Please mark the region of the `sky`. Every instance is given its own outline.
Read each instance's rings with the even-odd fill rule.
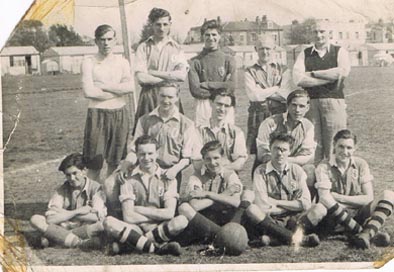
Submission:
[[[394,18],[394,0],[125,0],[128,25],[131,41],[137,41],[142,27],[146,21],[149,11],[154,7],[161,7],[169,10],[173,18],[172,33],[178,36],[182,39],[186,37],[187,31],[193,26],[201,25],[205,18],[211,19],[221,15],[223,21],[234,20],[242,20],[246,18],[253,20],[258,16],[267,15],[269,19],[281,25],[290,24],[292,20],[296,19],[300,21],[308,17],[325,18],[338,21],[347,21],[351,19],[368,21],[380,18]],[[92,37],[97,25],[105,23],[113,25],[120,33],[120,24],[118,4],[118,0],[75,0],[74,29],[80,34]],[[1,0],[0,5],[0,18],[6,18],[6,22],[1,24],[0,45],[3,45],[14,27],[33,1],[29,0],[21,0],[13,1]],[[56,0],[60,2],[66,0]]]

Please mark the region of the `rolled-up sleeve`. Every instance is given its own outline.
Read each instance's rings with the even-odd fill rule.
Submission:
[[[92,198],[92,208],[97,212],[99,219],[104,219],[107,214],[107,209],[105,205],[106,197],[104,191],[103,191],[101,186],[99,186]]]
[[[274,123],[270,118],[268,118],[262,122],[259,128],[258,133],[256,140],[257,152],[257,157],[260,162],[265,156],[272,154],[270,152],[269,144],[270,138],[270,134],[275,130]]]
[[[127,200],[134,201],[136,200],[136,195],[135,197],[133,186],[132,184],[128,179],[125,183],[120,186],[120,191],[119,200],[121,203]]]
[[[360,169],[360,184],[365,184],[373,181],[373,177],[371,173],[368,165],[366,161],[362,160],[361,162]]]
[[[198,133],[198,132],[195,128],[194,123],[193,125],[186,129],[183,136],[184,139],[182,149],[182,158],[185,158],[194,159],[194,147],[197,143],[196,142],[196,133]]]
[[[135,57],[134,68],[135,73],[140,72],[147,73],[148,71],[147,64],[146,43],[141,43],[138,47],[136,51]]]
[[[52,208],[61,208],[61,209],[65,208],[64,206],[64,202],[65,194],[61,187],[57,189],[50,199],[48,204],[48,208],[49,210]]]
[[[228,188],[230,188],[230,191],[233,193],[232,196],[241,196],[242,192],[243,185],[237,174],[235,172],[230,175],[228,183]]]
[[[168,185],[167,190],[164,194],[163,200],[165,201],[170,199],[173,198],[177,199],[179,198],[179,194],[177,192],[177,180],[175,179],[168,181]]]
[[[239,158],[247,158],[248,156],[245,137],[243,132],[240,130],[236,130],[236,133],[234,141],[234,145],[233,154],[231,154],[231,157],[233,161],[234,161]]]
[[[261,171],[260,167],[257,167],[254,172],[253,179],[253,189],[255,193],[255,202],[260,208],[265,210],[270,208],[271,205],[268,200],[268,195],[267,184],[265,179],[261,173]]]
[[[175,61],[174,70],[184,70],[184,68],[187,72],[189,69],[189,65],[187,60],[185,56],[183,51],[181,49],[177,55],[175,55]]]
[[[300,151],[296,154],[296,156],[305,155],[303,156],[314,154],[316,147],[317,144],[316,143],[314,139],[314,126],[312,125],[311,127],[307,128],[306,129],[305,133],[305,137],[302,143]]]
[[[304,211],[308,210],[311,206],[311,196],[306,182],[307,176],[305,172],[301,169],[300,176],[300,181],[299,179],[300,188],[302,192],[300,197],[299,200],[301,204]]]

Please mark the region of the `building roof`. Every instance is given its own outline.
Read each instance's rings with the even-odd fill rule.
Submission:
[[[0,55],[3,56],[7,56],[26,55],[37,55],[40,53],[32,46],[11,46],[9,47],[4,47],[2,51],[1,49]]]
[[[98,52],[97,46],[68,46],[64,47],[52,47],[48,49],[48,50],[44,52],[44,56],[49,54],[50,55],[57,54],[55,55],[64,56],[81,55],[85,55],[94,54]],[[114,53],[122,53],[124,52],[123,47],[124,46],[118,45],[114,47],[113,52]]]
[[[272,23],[272,27],[268,29],[267,25],[262,24],[262,22],[250,21],[231,21],[226,23],[223,26],[223,31],[229,31],[227,32],[238,31],[243,31],[250,30],[254,31],[263,30],[276,30],[281,29],[279,25],[278,25],[272,21],[267,22]]]
[[[255,50],[254,45],[235,45],[233,46],[229,46],[230,49],[235,52],[255,52]],[[275,46],[275,51],[285,51],[285,49],[279,46]]]

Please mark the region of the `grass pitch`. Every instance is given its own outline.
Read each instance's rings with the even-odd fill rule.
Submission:
[[[31,247],[37,240],[37,235],[29,225],[27,220],[35,213],[44,214],[49,197],[54,189],[62,183],[64,176],[56,171],[60,159],[70,153],[82,150],[83,134],[87,103],[80,88],[80,76],[72,75],[55,76],[25,77],[3,77],[3,139],[5,143],[15,124],[16,117],[20,111],[20,118],[14,133],[4,153],[4,163],[5,211],[6,217],[5,236],[13,245],[27,248],[23,253],[29,264],[62,265],[146,264],[193,264],[258,263],[327,262],[369,262],[381,259],[394,248],[374,248],[365,251],[350,249],[342,236],[333,237],[321,243],[319,247],[312,249],[301,248],[298,252],[288,246],[257,248],[250,248],[239,257],[212,257],[200,256],[197,252],[200,246],[187,247],[181,258],[177,257],[140,254],[113,256],[106,256],[100,251],[83,252],[77,249],[48,248],[38,249]],[[394,67],[355,67],[346,81],[346,97],[349,127],[359,136],[359,147],[356,154],[366,159],[375,178],[375,195],[385,189],[394,190],[392,165],[394,165],[394,141],[393,137],[394,119],[394,109],[392,105],[394,100]],[[237,94],[236,124],[246,131],[248,101],[243,88],[242,72],[240,72]],[[181,97],[187,116],[193,119],[194,104],[186,85],[182,87]],[[250,169],[254,158],[250,157],[244,170],[240,174],[241,179],[246,183],[250,182]],[[394,239],[393,219],[389,219],[384,226]]]

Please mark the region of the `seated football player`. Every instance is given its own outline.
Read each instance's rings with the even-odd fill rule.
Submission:
[[[378,246],[388,246],[390,243],[390,237],[388,233],[380,230],[382,226],[388,217],[392,214],[394,201],[394,192],[385,189],[378,198],[374,199],[373,186],[373,177],[370,172],[367,162],[363,159],[353,155],[356,149],[357,140],[356,135],[346,128],[336,133],[334,137],[334,156],[329,160],[324,161],[319,164],[316,170],[316,175],[317,181],[315,185],[318,191],[319,197],[319,203],[313,206],[304,221],[305,229],[312,229],[316,226],[316,231],[322,232],[322,235],[330,234],[334,230],[340,231],[338,226],[344,227],[345,233],[349,235],[350,241],[356,247],[365,249],[370,247],[371,242]]]
[[[51,243],[55,243],[67,247],[74,247],[81,246],[86,241],[91,240],[90,238],[98,237],[103,230],[102,221],[106,215],[105,199],[105,195],[101,188],[101,185],[95,181],[91,180],[87,177],[87,169],[82,155],[78,153],[74,153],[67,156],[61,163],[58,170],[64,173],[66,180],[55,192],[49,201],[48,210],[44,216],[40,215],[32,215],[30,222],[33,227],[42,233],[41,242],[42,246],[47,246]]]
[[[303,90],[299,89],[290,93],[287,98],[287,112],[271,116],[263,121],[259,128],[258,135],[256,140],[257,150],[257,154],[254,169],[259,164],[268,162],[271,158],[270,145],[270,135],[274,133],[287,133],[293,136],[294,140],[290,148],[290,154],[288,158],[288,162],[297,164],[303,167],[304,170],[307,174],[307,183],[313,198],[317,193],[313,185],[315,181],[314,173],[315,169],[313,161],[316,145],[314,138],[314,126],[305,116],[309,109],[310,103],[310,99],[308,93]]]
[[[199,172],[195,172],[189,179],[182,199],[183,203],[178,208],[179,214],[183,215],[188,219],[189,223],[187,229],[180,235],[182,239],[182,243],[188,244],[198,240],[202,242],[205,241],[211,241],[219,230],[221,226],[229,222],[233,216],[235,210],[238,206],[240,202],[240,196],[242,192],[242,183],[235,172],[224,167],[225,157],[223,147],[219,141],[212,141],[205,144],[201,150],[203,161],[203,167]]]
[[[174,217],[178,198],[176,178],[168,179],[163,175],[164,171],[157,163],[159,148],[155,139],[152,136],[144,135],[136,139],[135,143],[135,147],[138,164],[120,187],[120,193],[118,197],[121,206],[122,216],[122,220],[109,215],[104,221],[104,227],[107,233],[120,243],[120,248],[125,250],[130,249],[135,249],[140,252],[162,254],[181,255],[181,249],[178,243],[170,241],[187,226],[187,219],[181,215]]]
[[[212,110],[212,114],[208,124],[199,125],[196,129],[196,133],[192,135],[193,143],[193,165],[196,171],[200,171],[202,166],[202,161],[200,151],[204,144],[215,140],[219,141],[224,151],[225,165],[227,169],[232,170],[239,171],[243,168],[247,158],[247,151],[244,133],[240,128],[228,122],[229,118],[228,117],[230,107],[235,107],[235,97],[229,90],[221,89],[213,93],[210,98],[210,102]]]
[[[254,226],[246,229],[252,230],[251,235],[256,234],[261,237],[264,245],[281,244],[298,244],[302,246],[310,247],[317,246],[320,242],[317,234],[312,234],[304,236],[302,232],[297,232],[298,221],[311,206],[311,197],[306,182],[306,174],[300,165],[288,161],[288,159],[294,139],[290,134],[271,134],[270,149],[271,159],[266,164],[262,164],[255,169],[253,181],[253,188],[254,194],[248,189],[243,195],[240,207],[244,210],[249,221]]]

